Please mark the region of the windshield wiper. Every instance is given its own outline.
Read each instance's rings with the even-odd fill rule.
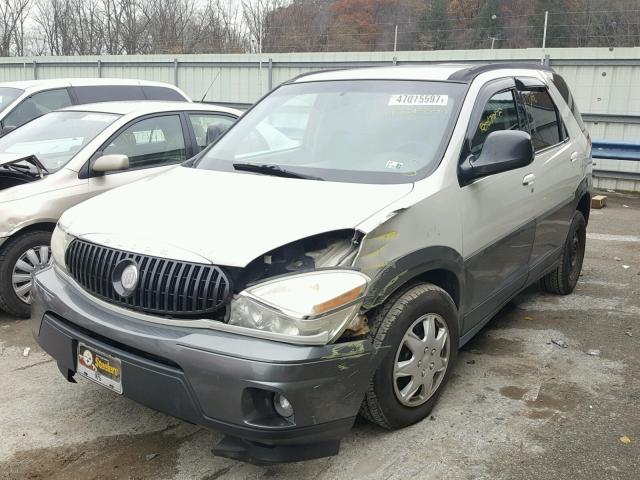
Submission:
[[[46,175],[50,173],[37,157],[34,153],[26,156],[17,157],[1,165],[6,168],[23,173],[25,173],[42,178]],[[36,168],[37,174],[31,171],[30,165]],[[20,164],[22,162],[27,163],[27,165]]]
[[[39,177],[38,173],[33,172],[29,166],[27,165],[9,164],[1,166],[9,170],[12,170],[23,174],[27,174],[34,177]]]
[[[235,163],[233,164],[234,170],[244,171],[261,174],[281,177],[314,180],[321,181],[325,180],[323,178],[304,174],[284,169],[277,165],[267,164],[236,163]]]

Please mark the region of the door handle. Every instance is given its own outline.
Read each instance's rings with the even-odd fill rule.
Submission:
[[[535,181],[535,175],[531,173],[524,176],[522,181],[522,185],[527,186],[533,185]]]
[[[579,157],[579,153],[577,152],[573,152],[570,157],[570,160],[572,163],[576,161]]]

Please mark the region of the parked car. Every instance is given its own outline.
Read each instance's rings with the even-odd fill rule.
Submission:
[[[582,265],[590,203],[590,140],[564,80],[550,69],[538,65],[500,64],[475,66],[455,65],[348,70],[307,74],[278,87],[246,113],[224,136],[194,161],[137,184],[106,193],[68,210],[59,221],[52,240],[53,266],[37,273],[34,287],[33,330],[40,345],[54,357],[67,380],[79,375],[162,412],[226,433],[214,450],[217,455],[260,463],[300,460],[335,454],[358,413],[384,428],[402,428],[427,417],[451,374],[458,352],[506,303],[527,286],[539,281],[545,291],[566,295],[574,290]]]
[[[74,79],[30,80],[0,83],[0,136],[44,114],[67,106],[108,101],[142,100],[190,101],[189,97],[178,88],[165,83],[140,80],[97,78]]]
[[[0,308],[16,316],[28,316],[33,272],[50,264],[49,241],[57,220],[64,210],[99,193],[161,172],[192,157],[210,143],[240,115],[239,111],[223,107],[185,102],[112,102],[70,107],[47,114],[0,138]]]

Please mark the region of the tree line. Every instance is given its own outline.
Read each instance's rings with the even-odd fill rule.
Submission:
[[[0,56],[47,55],[153,54],[335,51],[358,51],[500,48],[526,48],[542,46],[545,16],[543,12],[549,11],[546,41],[547,47],[640,46],[640,5],[637,0],[0,0]]]

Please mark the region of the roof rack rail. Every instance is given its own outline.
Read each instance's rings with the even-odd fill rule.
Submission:
[[[450,75],[448,79],[451,80],[469,82],[476,78],[480,74],[490,71],[504,69],[512,69],[517,68],[541,70],[549,71],[553,72],[554,70],[548,66],[540,64],[527,62],[497,62],[493,63],[486,63],[459,70]]]
[[[293,83],[297,80],[304,77],[315,74],[333,72],[347,70],[347,68],[331,68],[333,69],[319,70],[315,70],[308,72],[302,73],[292,78],[285,82],[284,83],[284,84]]]

